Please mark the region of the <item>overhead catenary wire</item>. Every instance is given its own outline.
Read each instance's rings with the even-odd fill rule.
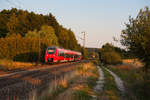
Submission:
[[[21,6],[21,1],[17,0],[15,0],[15,2],[11,0],[6,0],[7,3],[11,6],[13,6],[17,8],[21,8],[21,7],[20,4]],[[16,2],[17,2],[17,3],[16,4]]]

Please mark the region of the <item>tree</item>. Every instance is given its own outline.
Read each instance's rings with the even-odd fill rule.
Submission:
[[[7,25],[8,30],[9,34],[15,33],[16,29],[17,31],[18,22],[18,18],[17,18],[15,13],[13,13],[8,22]]]
[[[135,56],[145,64],[145,71],[147,71],[150,67],[150,11],[148,7],[147,7],[143,10],[141,9],[139,13],[135,19],[130,17],[129,19],[129,23],[127,24],[126,25],[126,29],[122,30],[121,39],[121,41],[122,45],[126,46]]]
[[[77,42],[76,38],[74,34],[71,30],[70,28],[68,31],[69,41],[69,45],[70,43],[69,48],[70,49],[72,49],[73,50],[77,48]]]
[[[100,61],[104,63],[105,64],[116,64],[121,63],[121,56],[118,54],[120,53],[118,53],[114,50],[114,46],[108,43],[104,44],[106,45],[103,45],[99,52]]]
[[[39,36],[40,34],[40,39],[44,39],[48,40],[48,42],[52,45],[58,45],[58,41],[57,37],[54,32],[54,29],[50,26],[44,25],[42,26],[40,31],[35,30],[33,31],[29,31],[26,35],[26,37],[31,38],[37,38],[38,40]]]
[[[26,11],[19,9],[13,8],[10,10],[5,10],[0,11],[0,46],[4,45],[7,50],[4,50],[3,46],[2,49],[0,51],[0,58],[5,58],[14,59],[12,58],[18,59],[22,58],[23,61],[31,61],[32,57],[32,55],[37,55],[37,53],[39,49],[39,37],[40,35],[41,51],[43,54],[44,56],[45,50],[48,46],[57,45],[58,45],[64,48],[69,49],[80,51],[82,51],[81,48],[82,47],[78,44],[74,34],[71,30],[72,29],[67,29],[58,23],[56,19],[51,13],[47,15],[39,14],[37,14],[33,12],[29,12],[25,10]],[[4,56],[3,52],[5,51],[5,55],[7,52],[7,56]],[[35,58],[33,61],[36,61],[36,57]],[[14,37],[16,36],[17,38]],[[17,36],[18,34],[18,38]]]
[[[0,38],[3,37],[5,37],[7,35],[8,31],[6,23],[7,23],[9,18],[8,19],[8,15],[6,15],[7,11],[8,10],[3,10],[0,14]]]
[[[69,39],[70,37],[69,36],[66,29],[62,28],[60,28],[59,31],[58,37],[60,45],[64,48],[69,49],[69,46],[67,45],[72,45],[68,43],[70,42]]]
[[[31,38],[38,38],[39,37],[38,32],[36,29],[33,31],[28,31],[28,33],[24,36]]]
[[[40,37],[44,39],[48,39],[51,44],[54,45],[58,45],[58,39],[56,35],[55,36],[55,32],[53,28],[53,27],[45,25],[44,24],[41,28],[40,33]]]

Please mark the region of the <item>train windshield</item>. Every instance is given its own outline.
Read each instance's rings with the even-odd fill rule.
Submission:
[[[48,54],[54,54],[56,50],[56,48],[48,48],[47,51]]]

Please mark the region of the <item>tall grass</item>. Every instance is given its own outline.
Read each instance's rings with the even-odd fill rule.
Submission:
[[[68,74],[67,74],[62,78],[58,80],[54,80],[52,84],[50,85],[49,92],[48,91],[47,96],[43,97],[46,99],[40,99],[43,100],[90,100],[92,98],[93,90],[92,92],[93,87],[96,83],[96,81],[98,77],[98,73],[96,68],[93,64],[89,63],[87,64],[82,64],[78,65],[76,69]]]
[[[79,70],[77,71],[80,77],[80,84],[75,87],[77,88],[74,88],[74,99],[77,100],[90,100],[92,99],[92,95],[97,95],[97,94],[93,92],[93,88],[96,84],[96,82],[98,78],[98,73],[97,69],[93,64],[89,63],[90,64],[85,64],[77,69]]]
[[[133,65],[131,66],[133,67],[137,67],[135,68],[142,67],[143,66],[143,62],[142,64],[138,59],[125,59],[121,61],[125,64]]]
[[[116,66],[112,67],[109,67],[109,69],[110,69],[121,77],[124,81],[125,85],[127,89],[127,95],[128,99],[135,100],[150,100],[150,95],[149,97],[150,93],[149,91],[150,89],[150,79],[149,79],[146,81],[144,80],[145,74],[142,70],[142,68],[137,68],[126,66],[126,68],[123,64],[124,67],[119,66],[115,67]],[[148,75],[149,77],[150,75],[150,74]]]

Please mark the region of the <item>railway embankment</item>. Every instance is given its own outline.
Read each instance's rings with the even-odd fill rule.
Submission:
[[[52,83],[53,85],[53,82],[64,77],[65,75],[73,72],[77,67],[79,65],[86,62],[79,63],[81,62],[75,62],[71,63],[62,64],[54,65],[46,65],[42,67],[38,67],[40,68],[25,71],[21,71],[9,74],[6,75],[0,78],[0,100],[10,100],[14,99],[25,100],[33,100],[37,96],[42,96],[44,90],[45,91],[49,86],[50,88]]]

